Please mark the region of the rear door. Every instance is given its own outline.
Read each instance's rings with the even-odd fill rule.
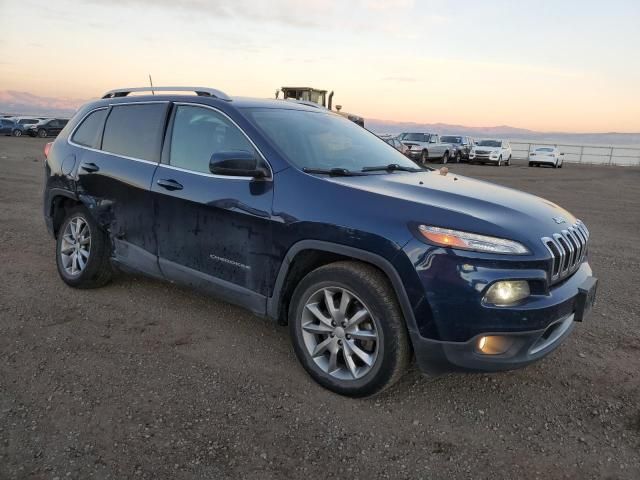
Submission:
[[[91,112],[73,132],[70,141],[78,146],[77,171],[78,193],[90,207],[99,222],[108,232],[112,241],[115,260],[124,265],[152,275],[160,276],[157,261],[157,245],[153,229],[153,214],[150,187],[152,176],[159,162],[169,102],[146,102],[144,103],[118,104]]]
[[[209,163],[212,153],[234,151],[251,151],[259,155],[251,141],[227,115],[215,108],[194,104],[183,103],[174,105],[171,124],[166,137],[162,163],[155,173],[152,184],[156,215],[155,231],[157,235],[160,269],[169,279],[211,290],[214,294],[257,312],[264,312],[270,279],[271,212],[274,185],[271,179],[255,180],[249,177],[231,177],[210,174]]]

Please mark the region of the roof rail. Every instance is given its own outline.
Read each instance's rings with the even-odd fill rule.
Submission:
[[[182,91],[195,93],[199,96],[207,96],[216,98],[227,101],[233,100],[225,93],[220,90],[206,87],[189,87],[179,86],[177,87],[146,87],[124,88],[111,90],[105,93],[102,97],[104,99],[120,97],[124,97],[133,92],[182,92]]]

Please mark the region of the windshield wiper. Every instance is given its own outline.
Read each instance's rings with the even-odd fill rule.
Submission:
[[[393,163],[385,166],[377,166],[363,167],[361,172],[384,171],[399,171],[416,172],[423,171],[423,169],[418,167],[410,167],[402,166],[398,164]]]
[[[344,168],[319,169],[317,168],[305,168],[301,169],[306,173],[315,174],[326,174],[332,176],[354,176],[361,174],[358,172],[354,172]]]

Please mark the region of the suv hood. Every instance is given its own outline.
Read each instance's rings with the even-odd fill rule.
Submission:
[[[334,177],[329,180],[351,188],[389,197],[385,202],[399,217],[409,222],[424,223],[483,234],[499,236],[520,241],[537,250],[541,245],[540,238],[559,231],[575,223],[576,219],[568,212],[552,202],[525,192],[454,174],[440,175],[438,171],[414,173],[396,173],[351,177]]]

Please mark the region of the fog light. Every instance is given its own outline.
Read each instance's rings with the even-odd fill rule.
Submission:
[[[496,355],[504,353],[510,348],[514,341],[508,337],[500,336],[484,336],[479,338],[477,345],[478,350],[483,354],[490,355]]]
[[[484,298],[485,302],[498,306],[505,306],[512,305],[529,296],[530,292],[528,281],[517,280],[519,281],[500,281],[493,284],[488,290]]]

